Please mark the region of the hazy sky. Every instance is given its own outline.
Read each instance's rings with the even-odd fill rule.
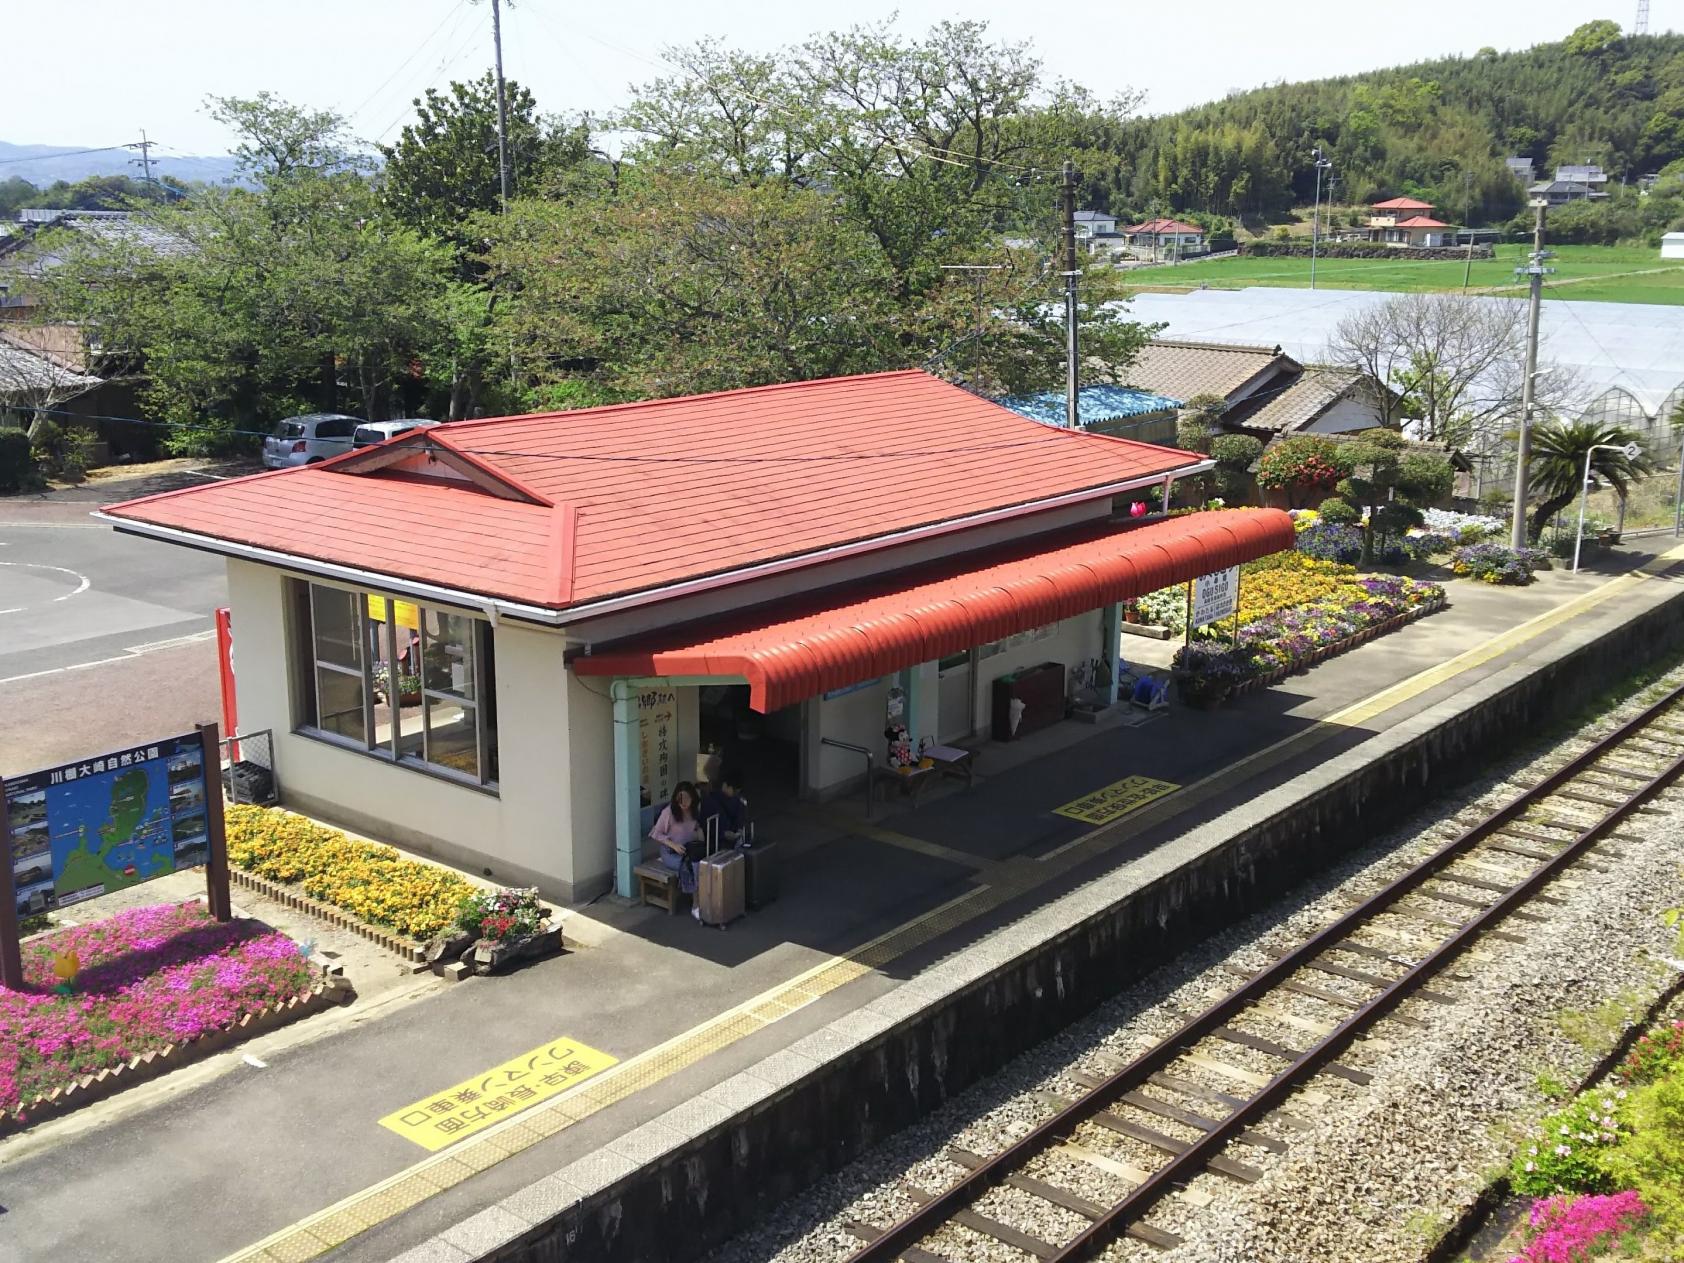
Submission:
[[[202,112],[204,95],[249,95],[266,88],[298,103],[347,114],[355,134],[371,142],[392,136],[409,114],[409,101],[429,86],[476,75],[491,63],[488,0],[54,0],[0,0],[0,42],[6,89],[0,100],[0,140],[82,147],[136,140],[141,127],[175,154],[224,152],[230,138]],[[1221,96],[1235,88],[1359,71],[1489,45],[1505,50],[1561,38],[1581,22],[1607,16],[1629,27],[1636,7],[1556,0],[1497,0],[1453,8],[1308,0],[1286,8],[1234,1],[1071,5],[1068,20],[1054,24],[1055,7],[1027,0],[904,0],[898,7],[900,29],[919,32],[941,19],[964,16],[988,21],[996,37],[1033,41],[1050,77],[1068,77],[1105,96],[1130,87],[1147,90],[1147,110],[1158,113]],[[504,19],[505,71],[530,86],[544,110],[603,112],[625,101],[627,85],[662,74],[661,48],[711,35],[754,50],[778,47],[814,32],[882,18],[897,10],[889,4],[806,6],[762,0],[652,0],[584,5],[568,0],[515,0]],[[1652,0],[1651,30],[1673,27],[1684,0]]]

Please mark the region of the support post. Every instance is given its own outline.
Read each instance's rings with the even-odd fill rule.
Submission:
[[[20,934],[15,886],[11,827],[4,779],[0,777],[0,846],[4,861],[0,866],[0,986],[15,991],[23,990],[24,980],[19,939]]]
[[[202,772],[205,778],[205,793],[208,853],[206,862],[207,906],[215,920],[226,923],[232,920],[230,877],[226,840],[222,783],[220,731],[216,723],[196,725],[201,742]]]
[[[1120,644],[1122,617],[1122,602],[1108,604],[1102,610],[1102,638],[1104,649],[1104,657],[1110,666],[1106,703],[1114,706],[1118,700],[1121,661]]]
[[[1075,224],[1076,172],[1072,162],[1065,161],[1062,172],[1063,180],[1062,195],[1065,290],[1066,349],[1066,426],[1074,430],[1080,426],[1079,395],[1078,297],[1078,275]]]
[[[617,677],[611,687],[613,713],[615,822],[616,826],[616,894],[631,899],[635,892],[634,870],[641,858],[641,771],[640,718],[637,712],[637,692],[630,680]]]
[[[904,701],[903,722],[906,728],[914,757],[918,750],[920,714],[919,694],[920,684],[920,668],[915,666],[901,670],[899,674],[899,684],[902,691]]]
[[[505,82],[503,69],[500,18],[500,0],[491,0],[494,49],[495,79],[497,115],[497,149],[500,187],[500,207],[506,212],[511,190],[511,173],[507,137],[507,112]]]

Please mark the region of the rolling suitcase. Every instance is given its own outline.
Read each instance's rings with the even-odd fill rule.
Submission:
[[[755,842],[752,822],[748,826],[741,852],[745,863],[746,904],[750,910],[759,910],[777,898],[779,891],[779,876],[777,864],[776,843],[760,844]]]
[[[742,853],[734,849],[718,851],[717,830],[711,829],[707,846],[709,853],[696,864],[697,882],[695,904],[699,920],[704,924],[722,928],[744,915],[746,907],[746,866]]]

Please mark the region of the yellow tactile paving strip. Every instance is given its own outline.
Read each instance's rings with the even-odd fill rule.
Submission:
[[[965,865],[977,870],[968,891],[842,956],[834,957],[660,1045],[623,1062],[571,1090],[289,1226],[225,1259],[222,1263],[306,1263],[365,1230],[394,1217],[481,1171],[666,1078],[960,926],[1047,882],[1138,832],[1209,797],[1222,784],[1232,784],[1235,770],[1260,771],[1303,747],[1305,734],[1297,734],[1171,794],[1113,824],[1102,826],[1039,858],[979,863],[975,857],[965,856]],[[1641,571],[1612,580],[1440,664],[1331,715],[1306,732],[1358,724],[1516,648],[1654,577],[1647,571],[1684,558],[1684,544],[1663,554]],[[928,854],[944,848],[874,826],[862,831],[878,840]]]

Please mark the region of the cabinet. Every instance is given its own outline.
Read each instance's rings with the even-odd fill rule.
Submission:
[[[1048,662],[1024,668],[996,679],[992,686],[992,737],[998,741],[1014,740],[1010,717],[1012,700],[1023,702],[1023,710],[1014,736],[1020,737],[1049,726],[1064,717],[1066,700],[1065,669],[1064,664]]]

